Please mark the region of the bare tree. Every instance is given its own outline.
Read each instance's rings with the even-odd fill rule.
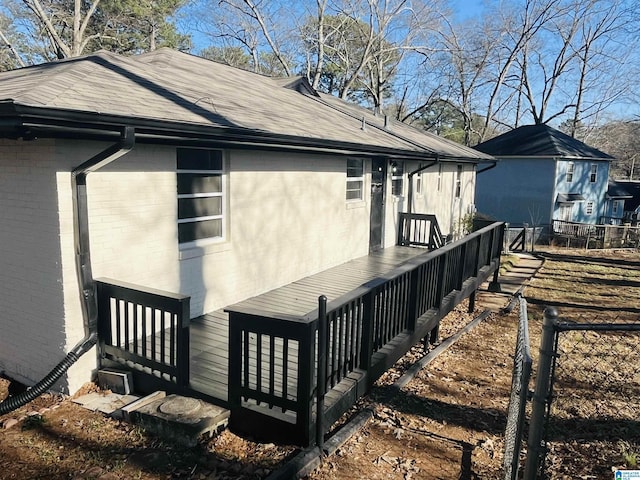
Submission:
[[[87,34],[89,23],[101,0],[92,0],[83,10],[83,2],[79,0],[74,0],[73,11],[69,11],[65,3],[54,0],[22,0],[22,2],[33,14],[41,24],[44,30],[53,50],[59,58],[68,57],[73,57],[81,55],[91,40],[98,37],[99,33]]]
[[[635,3],[621,0],[572,0],[550,5],[548,18],[520,52],[518,59],[520,71],[518,88],[526,100],[529,111],[535,123],[545,123],[570,115],[572,125],[568,133],[575,135],[577,127],[589,117],[597,115],[600,111],[625,94],[629,87],[628,83],[620,80],[620,67],[635,48],[629,30],[632,26],[633,12],[638,8]]]
[[[282,49],[281,45],[277,39],[275,34],[283,32],[277,28],[283,25],[277,26],[274,20],[275,15],[269,16],[266,9],[269,5],[269,1],[259,0],[220,0],[218,5],[229,7],[227,8],[238,13],[241,18],[247,19],[252,26],[254,40],[251,44],[252,54],[257,65],[259,62],[257,56],[257,42],[255,42],[255,32],[259,31],[269,47],[274,56],[280,64],[286,76],[291,76],[292,72],[286,55]],[[242,42],[243,35],[239,35],[235,38]],[[249,31],[242,29],[242,33]]]

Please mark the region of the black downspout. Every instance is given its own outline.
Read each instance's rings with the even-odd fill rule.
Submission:
[[[88,174],[96,171],[109,164],[128,152],[133,148],[135,140],[135,131],[133,127],[124,127],[120,140],[115,144],[104,150],[74,169],[71,173],[71,181],[74,194],[73,200],[74,220],[74,237],[76,257],[76,268],[80,290],[84,324],[85,336],[96,335],[97,329],[97,306],[96,289],[92,274],[90,250],[89,222],[86,179]]]
[[[59,379],[79,358],[93,347],[97,341],[97,305],[96,290],[91,271],[86,184],[86,174],[97,170],[125,154],[133,148],[135,137],[135,131],[133,127],[125,127],[118,142],[99,153],[75,169],[71,173],[71,180],[73,191],[74,234],[76,255],[76,267],[81,296],[81,302],[85,332],[85,336],[45,377],[32,387],[20,394],[6,399],[0,403],[0,415],[8,413],[19,408],[49,390]]]

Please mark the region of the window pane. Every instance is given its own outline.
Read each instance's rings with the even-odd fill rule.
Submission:
[[[177,149],[177,168],[184,170],[213,170],[222,171],[223,167],[222,152],[217,150],[195,149]]]
[[[222,192],[222,175],[218,174],[208,174],[204,173],[200,174],[184,173],[178,173],[178,179],[177,183],[178,187],[178,194],[216,193]]]
[[[348,181],[347,183],[346,200],[358,200],[362,199],[363,181]]]
[[[178,218],[181,219],[196,217],[201,217],[217,215],[222,215],[222,197],[203,197],[201,198],[192,198],[178,199]]]
[[[392,181],[392,194],[398,196],[402,195],[403,185],[403,181],[401,177],[400,179],[396,179]]]
[[[222,237],[222,219],[213,219],[215,220],[198,221],[190,223],[184,223],[178,224],[178,234],[180,243],[189,242],[206,238],[218,238]]]
[[[347,177],[362,177],[364,174],[363,163],[363,159],[347,159]]]

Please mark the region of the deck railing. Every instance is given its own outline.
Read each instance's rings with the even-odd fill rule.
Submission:
[[[400,266],[384,277],[376,279],[345,295],[328,303],[326,309],[326,346],[326,378],[324,382],[316,382],[318,333],[318,309],[301,318],[291,318],[260,312],[236,309],[229,310],[229,402],[231,410],[231,423],[241,430],[255,424],[272,422],[272,431],[279,431],[285,438],[307,444],[314,439],[314,410],[317,384],[327,395],[326,405],[327,419],[325,425],[330,424],[349,408],[381,374],[413,345],[438,328],[439,321],[461,301],[475,292],[482,282],[498,269],[505,224],[495,223],[437,250],[420,255]]]
[[[398,235],[397,244],[405,246],[419,246],[426,247],[433,250],[441,247],[445,242],[435,215],[427,214],[419,214],[399,213]]]
[[[553,233],[556,234],[584,238],[596,236],[596,225],[558,220],[553,220]]]
[[[125,366],[132,370],[147,373],[140,379],[153,384],[147,389],[172,387],[183,388],[189,384],[189,343],[190,297],[157,290],[107,279],[96,280],[98,296],[98,327],[101,364],[105,366]],[[146,389],[136,381],[136,388]]]

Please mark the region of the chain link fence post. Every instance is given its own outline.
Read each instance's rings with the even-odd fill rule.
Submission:
[[[538,476],[540,460],[545,451],[544,428],[547,408],[550,394],[551,374],[555,352],[556,325],[558,318],[558,310],[552,307],[547,307],[544,312],[542,335],[536,380],[527,446],[527,456],[523,480],[535,480]]]

